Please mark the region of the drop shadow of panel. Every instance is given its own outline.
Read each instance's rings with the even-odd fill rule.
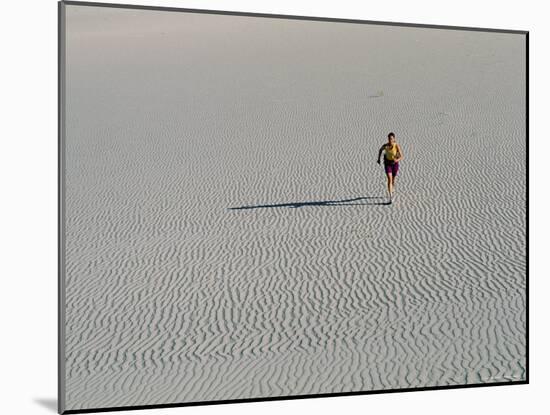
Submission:
[[[51,411],[55,413],[57,413],[58,408],[57,403],[57,399],[49,398],[36,398],[35,397],[34,402]]]
[[[392,204],[388,201],[383,201],[386,197],[357,197],[357,198],[334,200],[312,201],[294,202],[275,204],[252,205],[228,208],[228,210],[266,209],[267,208],[296,208],[316,206],[326,207],[343,206],[358,206],[356,205],[373,206],[377,205],[379,206]]]

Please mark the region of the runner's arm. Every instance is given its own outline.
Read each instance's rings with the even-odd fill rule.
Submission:
[[[379,151],[377,159],[377,163],[380,164],[380,159],[381,155],[385,148],[385,143],[379,150]]]
[[[403,158],[403,154],[400,146],[398,145],[400,144],[397,144],[398,158],[394,161],[398,162],[402,160]]]

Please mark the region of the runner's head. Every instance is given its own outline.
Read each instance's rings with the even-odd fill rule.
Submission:
[[[396,140],[395,139],[395,134],[392,132],[391,131],[388,135],[388,143],[393,145],[394,144]]]

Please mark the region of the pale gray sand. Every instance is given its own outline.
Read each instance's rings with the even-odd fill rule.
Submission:
[[[525,150],[525,37],[521,35],[67,6],[66,251],[66,409],[76,409],[496,382],[525,379],[526,191]],[[405,154],[398,182],[398,198],[393,206],[384,206],[384,177],[375,155],[388,132],[394,130]]]

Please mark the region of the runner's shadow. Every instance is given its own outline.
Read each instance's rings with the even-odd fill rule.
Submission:
[[[228,208],[228,210],[242,210],[251,209],[274,208],[298,208],[312,206],[343,206],[366,205],[389,205],[390,203],[382,200],[387,199],[383,197],[357,197],[357,198],[337,200],[314,201],[308,202],[295,202],[276,204],[253,205]]]
[[[57,399],[53,398],[36,398],[35,397],[34,402],[51,411],[56,413],[58,408],[57,405]]]

